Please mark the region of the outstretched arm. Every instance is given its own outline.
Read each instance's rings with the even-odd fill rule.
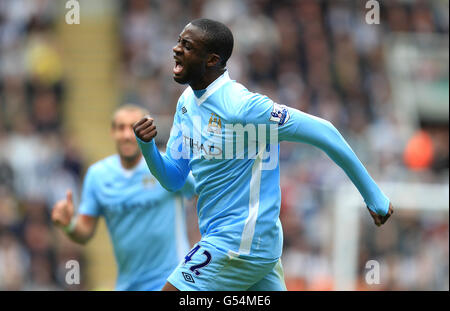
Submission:
[[[363,165],[344,138],[334,126],[329,122],[325,120],[291,108],[287,108],[289,111],[289,121],[286,127],[281,126],[278,128],[280,140],[301,142],[313,145],[322,150],[339,166],[341,167],[357,188],[371,212],[372,217],[376,215],[383,216],[387,216],[386,219],[380,217],[374,218],[377,225],[384,223],[393,211],[392,207],[388,199],[371,177]]]
[[[351,148],[336,128],[329,122],[323,119],[302,112],[296,109],[288,107],[275,103],[267,97],[259,94],[244,91],[243,97],[245,101],[245,108],[243,109],[244,117],[247,123],[259,124],[276,125],[276,129],[279,141],[292,141],[310,144],[324,151],[337,165],[341,167],[357,188],[364,199],[371,215],[377,225],[382,225],[393,212],[393,208],[388,199],[371,177]]]

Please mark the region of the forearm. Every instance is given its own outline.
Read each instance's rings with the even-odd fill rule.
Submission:
[[[79,244],[85,244],[91,239],[93,235],[95,230],[94,225],[86,225],[81,217],[77,217],[73,220],[74,224],[72,226],[70,225],[66,227],[63,228],[63,230],[70,239],[75,242]]]
[[[307,143],[316,146],[325,152],[337,165],[341,167],[359,191],[368,207],[377,214],[384,215],[388,212],[389,204],[389,200],[373,180],[361,162],[348,144],[336,128],[329,122],[319,118],[314,117],[293,109],[291,110],[291,117],[295,119],[296,127],[290,136],[290,140]]]
[[[148,143],[144,142],[137,137],[136,137],[139,146],[141,150],[148,167],[155,178],[157,178],[160,183],[166,190],[171,191],[176,191],[182,188],[185,182],[187,175],[177,162],[166,155],[159,152],[156,145],[153,140]]]

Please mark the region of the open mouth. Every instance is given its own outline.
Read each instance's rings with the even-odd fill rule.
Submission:
[[[182,72],[184,67],[183,66],[180,61],[176,60],[175,61],[175,65],[173,69],[173,73],[176,75],[182,74],[180,73]]]

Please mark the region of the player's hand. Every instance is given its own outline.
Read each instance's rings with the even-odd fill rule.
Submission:
[[[368,210],[374,220],[375,225],[379,226],[378,227],[385,223],[387,220],[393,213],[394,212],[392,204],[390,202],[388,213],[384,216],[379,215],[374,212],[367,207]]]
[[[74,207],[73,203],[72,192],[69,190],[66,195],[66,199],[58,201],[54,206],[52,211],[52,215],[51,215],[53,223],[59,226],[64,227],[68,226],[70,223],[74,213]]]
[[[150,142],[157,134],[156,127],[153,123],[154,120],[149,116],[146,116],[132,126],[135,133],[138,138],[145,142]]]

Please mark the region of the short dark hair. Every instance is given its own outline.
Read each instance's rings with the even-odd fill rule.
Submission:
[[[190,23],[195,26],[203,30],[205,35],[205,45],[209,52],[215,53],[219,55],[221,59],[220,63],[223,67],[227,65],[226,64],[232,53],[234,41],[232,33],[230,29],[224,24],[220,22],[209,19],[204,18],[200,18],[192,21]]]

